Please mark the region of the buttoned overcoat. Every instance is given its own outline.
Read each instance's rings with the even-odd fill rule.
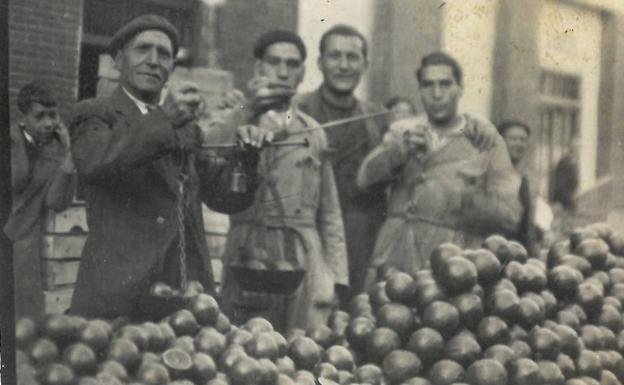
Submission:
[[[112,317],[131,314],[135,308],[137,299],[146,292],[162,265],[168,249],[178,234],[176,202],[180,165],[174,154],[177,145],[172,124],[160,107],[144,115],[122,89],[118,88],[108,97],[87,100],[77,105],[69,128],[72,141],[72,151],[80,180],[84,185],[89,233],[83,252],[71,308],[71,312],[92,317]],[[186,240],[199,255],[204,268],[199,272],[191,272],[209,289],[213,289],[213,276],[203,229],[202,202],[215,211],[230,213],[243,209],[251,204],[254,190],[252,185],[247,193],[236,193],[229,191],[230,166],[226,163],[218,163],[197,154],[186,156],[188,202],[185,213],[188,236]]]
[[[3,230],[13,242],[13,258],[15,281],[16,316],[40,317],[44,310],[43,278],[42,269],[42,240],[46,213],[50,210],[63,210],[71,203],[75,186],[75,175],[61,169],[61,164],[69,151],[56,136],[51,142],[39,147],[33,160],[28,160],[26,142],[23,132],[15,125],[11,129],[11,158],[13,202],[11,214]]]
[[[264,250],[264,261],[270,266],[284,260],[296,269],[306,270],[306,274],[300,287],[292,296],[286,297],[279,295],[273,296],[241,292],[226,272],[223,297],[226,309],[233,320],[242,322],[251,315],[260,315],[270,318],[281,331],[294,327],[303,328],[325,323],[333,305],[335,285],[349,286],[349,279],[345,240],[339,200],[331,164],[326,155],[327,143],[324,132],[311,117],[295,109],[291,120],[285,129],[292,141],[308,140],[310,145],[306,147],[277,147],[264,150],[258,168],[259,185],[253,205],[248,209],[231,216],[231,226],[227,241],[224,262],[226,266],[246,263],[241,258],[250,250]],[[275,125],[265,127],[279,132]]]
[[[400,155],[406,128],[419,127],[428,121],[423,117],[416,117],[394,123],[384,137],[383,141],[363,162],[358,174],[358,184],[363,187],[384,181],[392,183],[387,217],[377,239],[372,263],[374,267],[391,266],[413,273],[428,267],[431,253],[440,243],[451,242],[466,248],[479,248],[485,236],[495,233],[504,234],[515,229],[520,219],[521,208],[518,196],[520,179],[511,164],[504,140],[496,133],[495,145],[487,151],[481,151],[473,145],[467,136],[461,133],[449,137],[445,144],[428,152],[423,158]],[[492,125],[483,119],[465,115],[466,124]],[[430,135],[426,135],[428,149],[433,149]],[[494,128],[490,126],[488,131],[494,132]]]

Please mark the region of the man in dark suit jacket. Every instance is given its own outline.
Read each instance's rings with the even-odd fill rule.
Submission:
[[[13,202],[12,211],[4,230],[13,243],[14,272],[15,276],[15,300],[16,318],[26,317],[37,318],[44,313],[44,298],[41,265],[42,235],[46,212],[51,209],[59,211],[64,209],[71,203],[75,186],[75,175],[69,147],[69,137],[58,113],[56,101],[47,85],[38,81],[34,81],[24,86],[18,93],[18,124],[11,127],[11,158]]]
[[[110,97],[87,100],[77,105],[70,127],[74,157],[79,176],[84,184],[90,233],[85,245],[70,312],[87,316],[110,318],[121,315],[133,315],[139,299],[148,293],[150,286],[158,280],[180,288],[189,280],[199,280],[208,291],[215,289],[203,229],[201,202],[219,212],[232,213],[248,207],[252,202],[255,185],[254,180],[259,148],[266,139],[261,129],[252,126],[236,127],[240,140],[248,145],[241,164],[251,178],[247,192],[230,192],[230,167],[228,162],[217,162],[200,151],[200,129],[195,118],[195,111],[201,100],[195,85],[187,83],[179,88],[171,87],[163,101],[162,91],[172,69],[178,46],[178,32],[165,18],[153,15],[144,15],[133,20],[119,30],[111,40],[110,50],[120,74],[120,85]]]
[[[531,129],[525,122],[510,120],[502,123],[498,126],[498,130],[505,141],[514,170],[521,178],[521,182],[518,196],[522,207],[522,212],[520,220],[517,227],[513,233],[507,234],[508,237],[515,239],[523,244],[531,256],[537,256],[539,251],[538,238],[539,233],[538,229],[535,225],[535,206],[538,197],[535,184],[538,182],[532,179],[533,173],[523,167],[522,161],[527,151]]]

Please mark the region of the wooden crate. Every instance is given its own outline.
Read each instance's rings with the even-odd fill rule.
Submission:
[[[54,290],[50,291],[44,291],[45,303],[45,312],[48,313],[57,313],[55,314],[64,313],[70,306],[72,297],[74,289],[70,286],[64,287]]]
[[[80,260],[51,260],[43,259],[44,282],[43,280],[45,290],[54,290],[64,286],[74,285],[76,281]]]
[[[63,233],[51,233],[49,234],[45,234],[43,244],[42,257],[46,259],[57,260],[72,259],[81,258],[82,250],[86,242],[87,234]]]
[[[216,284],[220,284],[222,281],[223,265],[221,260],[219,259],[213,258],[212,257],[211,262],[213,273],[213,278]]]
[[[213,211],[209,209],[204,205],[202,205],[203,211],[204,231],[209,234],[217,234],[226,235],[229,229],[229,216],[219,213]]]
[[[46,222],[46,231],[52,233],[81,233],[88,232],[88,228],[86,216],[86,207],[81,204],[75,204],[60,212],[50,211]]]
[[[209,256],[212,258],[220,258],[224,255],[226,240],[226,235],[222,235],[206,234],[205,237],[209,252]]]

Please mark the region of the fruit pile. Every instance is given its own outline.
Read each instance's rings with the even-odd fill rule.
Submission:
[[[63,315],[50,315],[39,324],[23,318],[16,325],[19,384],[66,385],[191,385],[315,385],[317,378],[324,385],[449,385],[453,384],[492,385],[608,385],[624,383],[624,336],[622,314],[624,302],[624,237],[613,233],[602,223],[573,231],[569,240],[558,242],[541,259],[529,258],[521,245],[496,235],[487,238],[480,250],[463,250],[453,244],[443,244],[436,249],[430,259],[430,268],[413,275],[388,269],[370,292],[353,298],[348,311],[335,311],[327,323],[307,330],[293,329],[282,335],[265,319],[255,318],[239,326],[231,325],[214,298],[195,287],[186,309],[180,310],[158,322],[130,323],[121,319],[110,322]]]
[[[422,270],[413,276],[402,272],[387,271],[384,281],[378,282],[370,293],[359,295],[351,304],[349,324],[344,333],[347,341],[355,353],[356,361],[381,368],[378,374],[391,384],[420,385],[447,385],[463,383],[478,385],[566,385],[619,384],[624,382],[624,336],[622,314],[624,299],[624,237],[611,232],[604,223],[573,231],[569,240],[559,242],[541,258],[529,258],[524,246],[496,235],[490,236],[479,250],[463,250],[452,244],[442,244],[431,254],[430,269]]]

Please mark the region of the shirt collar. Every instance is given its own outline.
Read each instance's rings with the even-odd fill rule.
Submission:
[[[155,105],[149,104],[142,101],[137,98],[133,95],[124,87],[122,87],[123,90],[126,94],[135,104],[139,109],[142,114],[146,114],[150,111],[150,107],[156,107]]]
[[[289,127],[291,123],[294,118],[294,110],[291,105],[286,111],[277,112],[273,110],[269,110],[266,115],[273,121],[278,124],[279,128],[284,128]]]
[[[331,100],[327,95],[328,91],[325,85],[321,85],[319,91],[320,97],[323,103],[335,109],[349,111],[355,109],[357,105],[357,99],[352,95],[342,103],[337,103]]]
[[[451,136],[459,134],[465,129],[466,121],[465,117],[462,115],[460,115],[460,119],[458,121],[455,125],[444,130],[444,135],[442,135],[442,131],[436,129],[434,125],[427,119],[428,124],[428,128],[437,136]]]
[[[30,144],[37,145],[34,139],[31,135],[26,132],[26,130],[22,130],[23,134],[26,139]]]

